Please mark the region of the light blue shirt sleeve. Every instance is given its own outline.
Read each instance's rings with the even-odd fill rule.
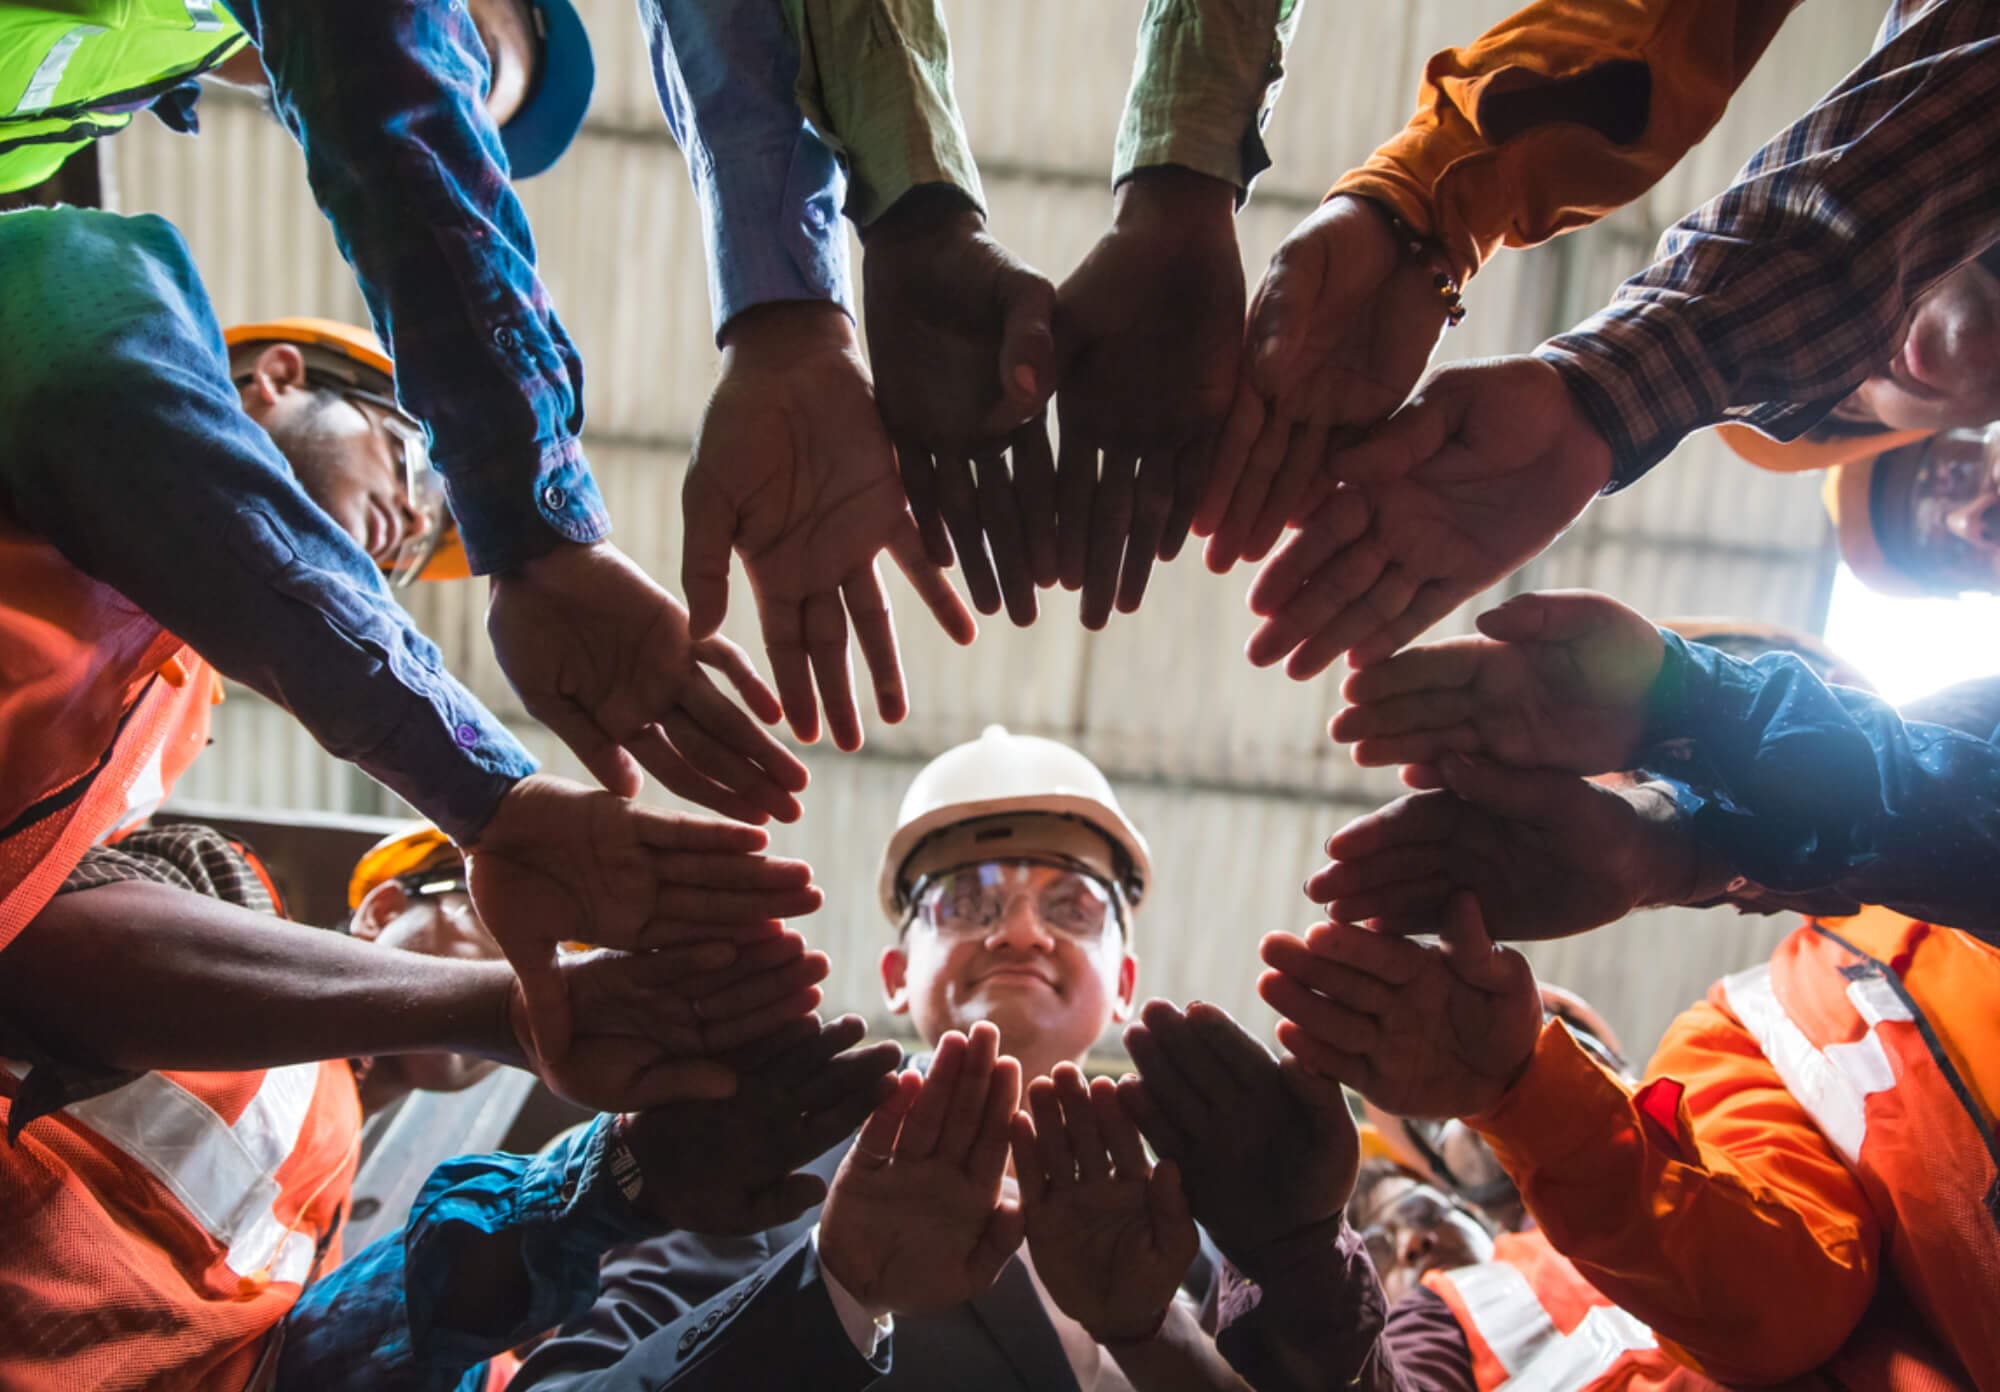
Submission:
[[[801,53],[778,0],[641,0],[655,82],[666,120],[686,158],[702,215],[713,323],[718,337],[731,318],[759,304],[784,301],[832,301],[853,317],[848,240],[842,217],[847,182],[833,149],[807,122],[795,93]]]

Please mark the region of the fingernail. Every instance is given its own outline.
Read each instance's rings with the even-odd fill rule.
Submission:
[[[1013,374],[1015,383],[1024,391],[1032,392],[1036,390],[1037,384],[1037,376],[1032,366],[1026,363],[1017,366]]]
[[[1269,334],[1260,340],[1255,351],[1256,360],[1261,364],[1267,363],[1278,355],[1282,346],[1280,337],[1275,334]]]

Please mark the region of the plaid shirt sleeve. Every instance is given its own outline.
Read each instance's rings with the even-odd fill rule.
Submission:
[[[462,4],[331,4],[318,0],[231,0],[232,11],[259,45],[279,117],[303,147],[311,186],[366,297],[376,328],[398,363],[398,390],[407,408],[429,426],[436,461],[475,572],[507,571],[562,542],[594,542],[610,533],[604,504],[582,453],[582,365],[538,278],[528,220],[510,185],[498,134],[482,103],[489,77],[485,51]]]
[[[1113,181],[1115,186],[1142,168],[1173,164],[1236,185],[1241,203],[1255,178],[1272,164],[1262,134],[1273,112],[1284,73],[1283,58],[1298,26],[1300,0],[1148,0],[1141,18],[1135,67],[1115,143]]]
[[[1656,263],[1624,284],[1608,308],[1537,350],[1557,370],[1614,453],[1612,491],[1635,482],[1691,431],[1724,420],[1744,421],[1782,440],[1799,437],[1860,384],[1882,360],[1909,306],[1929,286],[2000,237],[2000,1],[1938,0],[1899,29],[1893,14],[1882,46],[1812,110],[1760,150],[1727,191],[1668,230]]]

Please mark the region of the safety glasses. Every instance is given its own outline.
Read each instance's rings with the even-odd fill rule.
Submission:
[[[913,893],[913,923],[920,923],[943,938],[985,936],[1002,923],[1017,905],[1025,902],[1037,922],[1054,935],[1083,943],[1099,940],[1108,924],[1118,922],[1114,888],[1101,877],[1072,863],[1050,859],[1017,859],[980,862],[920,877]]]
[[[428,438],[422,426],[404,412],[392,397],[358,387],[336,375],[307,367],[307,383],[337,393],[368,418],[384,438],[401,472],[405,504],[420,523],[381,564],[394,588],[402,588],[415,583],[434,554],[447,528],[448,516],[442,480],[430,462]]]

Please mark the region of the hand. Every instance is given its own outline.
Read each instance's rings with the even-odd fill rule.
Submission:
[[[924,556],[849,322],[836,306],[818,303],[781,303],[746,311],[725,326],[722,371],[701,423],[683,492],[685,539],[682,577],[695,635],[715,634],[726,612],[731,548],[741,554],[757,605],[778,695],[795,736],[810,744],[820,736],[814,680],[837,748],[858,750],[862,736],[848,653],[849,618],[875,686],[877,710],[891,724],[905,717],[907,705],[893,622],[879,568],[879,554],[887,549],[954,642],[970,643],[977,626],[941,570]]]
[[[1157,999],[1148,1003],[1123,1037],[1139,1073],[1119,1081],[1118,1098],[1158,1154],[1177,1163],[1195,1216],[1225,1254],[1235,1259],[1340,1214],[1353,1190],[1359,1159],[1359,1138],[1339,1087],[1304,1070],[1293,1059],[1282,1064],[1220,1008],[1196,1002],[1184,1012]]]
[[[689,1099],[730,1097],[739,1081],[727,1058],[810,1020],[829,966],[824,953],[807,953],[797,933],[759,931],[742,941],[697,943],[640,953],[597,951],[563,954],[555,969],[576,1024],[567,1048],[557,1056],[539,1049],[530,1025],[528,1000],[517,978],[509,992],[508,1020],[527,1064],[559,1096],[594,1110],[630,1110]]]
[[[1587,506],[1609,479],[1610,451],[1580,412],[1554,368],[1534,358],[1516,358],[1445,368],[1434,374],[1407,405],[1359,445],[1334,453],[1329,466],[1339,485],[1264,566],[1250,592],[1251,608],[1266,620],[1249,641],[1248,657],[1261,667],[1288,657],[1286,672],[1299,681],[1316,675],[1346,652],[1355,668],[1381,661],[1463,602],[1532,559]]]
[[[1446,326],[1446,306],[1433,281],[1439,269],[1430,259],[1405,253],[1381,208],[1366,199],[1338,194],[1313,211],[1281,244],[1251,301],[1239,398],[1217,452],[1214,475],[1192,526],[1195,534],[1210,537],[1205,561],[1220,574],[1242,559],[1261,560],[1287,527],[1308,513],[1326,476],[1328,450],[1355,429],[1378,424],[1408,398]]]
[[[468,886],[474,908],[520,978],[538,1049],[545,1057],[560,1058],[569,1046],[571,1011],[557,967],[558,944],[569,941],[635,952],[696,938],[733,936],[744,927],[812,913],[822,902],[806,863],[761,857],[768,834],[753,827],[653,809],[547,775],[533,775],[512,787],[466,856]]]
[[[1004,601],[1011,620],[1024,627],[1036,617],[1035,587],[1057,583],[1054,467],[1043,412],[1055,383],[1054,286],[985,233],[983,215],[957,190],[931,184],[912,190],[862,233],[864,318],[882,418],[894,443],[906,493],[933,565],[950,566],[954,544],[975,608],[996,614]],[[1005,457],[1010,441],[1014,452],[1011,473]]]
[[[872,1316],[922,1314],[960,1305],[990,1285],[1022,1239],[1021,1211],[1000,1198],[1007,1155],[1008,1124],[1020,1097],[1019,1062],[997,1057],[998,1031],[983,1021],[968,1036],[948,1032],[938,1044],[927,1076],[902,1073],[897,1092],[870,1116],[836,1174],[821,1215],[818,1252],[825,1268]]]
[[[1138,1129],[1119,1107],[1117,1086],[1105,1078],[1086,1084],[1075,1064],[1063,1063],[1048,1077],[1035,1079],[1028,1089],[1029,1112],[1014,1116],[1012,1146],[1033,1267],[1055,1304],[1101,1343],[1142,1340],[1158,1329],[1200,1246],[1173,1161],[1165,1159],[1157,1169],[1147,1163]]]
[[[891,1040],[856,1050],[867,1029],[864,1019],[850,1015],[811,1030],[755,1066],[741,1065],[736,1093],[726,1099],[681,1101],[622,1118],[618,1128],[639,1164],[640,1190],[634,1204],[644,1215],[671,1227],[693,1233],[747,1235],[791,1222],[823,1199],[827,1185],[815,1176],[794,1172],[847,1136],[894,1090],[893,1074],[902,1052]]]
[[[1435,916],[1461,888],[1475,893],[1488,933],[1501,940],[1537,940],[1569,936],[1617,921],[1638,908],[1688,901],[1699,872],[1699,856],[1691,834],[1668,796],[1653,787],[1609,789],[1565,773],[1502,768],[1449,754],[1436,767],[1445,789],[1415,793],[1346,825],[1326,844],[1332,862],[1306,882],[1306,894],[1338,922]]]
[[[1406,652],[1350,677],[1343,692],[1350,704],[1331,723],[1333,739],[1354,745],[1354,759],[1362,765],[1433,764],[1447,751],[1479,755],[1518,767],[1555,768],[1588,775],[1629,769],[1639,754],[1647,720],[1647,695],[1664,662],[1665,644],[1659,630],[1643,616],[1604,595],[1582,590],[1521,594],[1476,620],[1483,637],[1449,640]]]
[[[1058,290],[1059,391],[1058,538],[1061,584],[1083,591],[1082,622],[1092,630],[1103,628],[1113,607],[1133,613],[1143,596],[1153,563],[1178,554],[1205,486],[1212,452],[1235,390],[1243,320],[1243,278],[1233,222],[1235,189],[1226,183],[1171,166],[1140,171],[1118,187],[1112,225]]]
[[[796,821],[800,810],[794,794],[807,786],[807,770],[790,752],[723,693],[703,667],[723,674],[759,721],[775,723],[783,712],[741,648],[721,637],[692,640],[686,609],[611,544],[565,544],[492,581],[486,624],[498,659],[530,715],[549,727],[605,787],[625,798],[639,794],[641,766],[677,795],[743,822]]]
[[[1387,1112],[1416,1119],[1472,1116],[1492,1108],[1527,1067],[1543,1024],[1539,993],[1527,960],[1514,950],[1494,945],[1487,936],[1473,895],[1454,895],[1442,920],[1440,945],[1431,946],[1350,924],[1320,924],[1301,939],[1285,934],[1268,934],[1260,949],[1269,968],[1258,981],[1259,995],[1285,1018],[1278,1026],[1278,1039],[1306,1068],[1355,1089]]]

